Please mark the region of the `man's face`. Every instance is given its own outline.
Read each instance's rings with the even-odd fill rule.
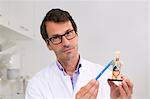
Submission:
[[[53,50],[56,55],[59,61],[60,60],[69,60],[77,56],[78,54],[78,37],[77,35],[72,39],[68,40],[65,36],[62,36],[62,42],[58,44],[53,44],[50,40],[48,45],[47,45],[50,50]],[[73,30],[73,29],[72,25],[70,21],[66,21],[68,22],[59,23],[49,22],[46,23],[46,27],[47,33],[49,38],[59,35],[62,35],[66,33],[66,31],[68,31]],[[74,30],[73,32],[75,32]]]

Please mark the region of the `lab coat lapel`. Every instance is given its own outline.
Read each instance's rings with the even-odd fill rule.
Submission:
[[[67,90],[70,95],[71,97],[73,94],[73,90],[71,81],[70,76],[64,76],[63,72],[59,71],[59,68],[58,70],[57,65],[55,65],[55,72],[57,72],[59,76],[57,76],[61,78],[60,79],[62,83],[62,84],[64,87],[65,89],[66,87],[66,92]],[[61,90],[61,89],[60,88],[60,90]],[[62,91],[62,93],[63,93],[63,92]]]
[[[70,95],[73,95],[73,89],[71,81],[70,76],[65,76],[61,74],[61,79],[65,87],[68,91]]]
[[[89,81],[93,79],[92,75],[91,77],[91,72],[88,70],[90,70],[88,66],[87,68],[88,65],[86,65],[86,61],[82,60],[82,64],[80,65],[82,65],[80,69],[80,73],[78,77],[74,91],[74,95],[79,91],[81,87],[85,86]]]

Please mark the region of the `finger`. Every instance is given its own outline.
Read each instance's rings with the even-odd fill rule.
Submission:
[[[128,97],[131,93],[131,92],[126,82],[123,80],[122,83],[122,87]]]
[[[122,97],[126,97],[126,93],[121,85],[119,86],[118,86],[121,98]]]
[[[91,88],[91,90],[90,88],[86,94],[85,93],[85,97],[86,99],[90,98],[91,99],[92,96],[92,99],[94,98],[93,95],[94,97],[94,93],[97,89],[98,91],[99,86],[98,88],[99,84],[99,82],[97,80],[96,82]]]
[[[116,97],[120,96],[120,91],[118,85],[116,85],[112,80],[111,82],[108,78],[108,84],[110,85],[111,91],[110,96],[112,97],[116,96]]]
[[[130,80],[125,77],[123,77],[123,79],[127,84],[128,88],[129,87],[131,94],[133,93],[133,84]]]
[[[91,88],[96,82],[96,80],[91,80],[88,84],[81,88],[79,92],[79,95],[84,96]]]
[[[117,85],[112,81],[110,81],[109,79],[107,80],[110,87],[113,88],[117,87]]]
[[[96,84],[95,89],[92,96],[91,95],[90,99],[96,99],[97,95],[98,95],[99,83],[97,80]]]

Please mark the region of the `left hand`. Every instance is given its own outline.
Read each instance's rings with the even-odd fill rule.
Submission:
[[[108,84],[110,85],[111,94],[110,92],[111,99],[131,99],[131,98],[133,91],[133,83],[128,79],[124,77],[122,77],[123,80],[121,85],[117,85],[113,83],[115,82],[111,81],[108,80]]]

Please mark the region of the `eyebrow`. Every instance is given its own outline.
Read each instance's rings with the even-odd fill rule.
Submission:
[[[67,29],[64,33],[65,35],[65,33],[73,30],[74,29]],[[51,39],[51,37],[60,36],[59,34],[55,34],[50,37]],[[63,35],[63,34],[62,33],[62,35]]]
[[[55,34],[50,37],[51,38],[52,37],[61,36],[59,34]]]

